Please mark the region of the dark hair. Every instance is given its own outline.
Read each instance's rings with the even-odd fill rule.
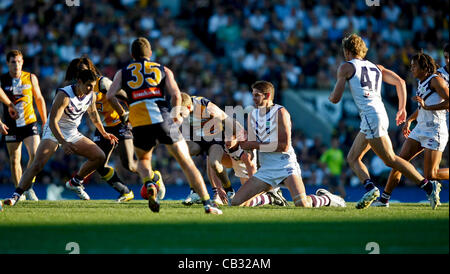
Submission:
[[[88,68],[87,69],[92,71],[98,76],[96,77],[102,76],[100,72],[90,59],[86,57],[82,57],[80,58],[76,58],[71,61],[66,71],[65,81],[69,81],[76,80],[78,73],[82,70],[87,68],[82,67],[84,66]]]
[[[149,41],[144,37],[140,37],[136,39],[132,42],[131,49],[131,54],[134,59],[147,58],[151,57],[151,46]]]
[[[93,82],[97,80],[97,76],[96,73],[90,70],[80,70],[77,75],[77,77],[76,79],[81,81],[83,83],[89,82]]]
[[[412,61],[413,61],[418,64],[419,67],[426,72],[427,75],[431,75],[435,73],[436,73],[436,65],[435,61],[432,57],[425,53],[424,53],[421,51],[412,57]]]
[[[447,43],[444,47],[444,52],[450,53],[450,44]]]
[[[9,60],[11,57],[22,56],[23,58],[23,55],[21,51],[19,50],[12,50],[8,52],[6,56],[6,61],[9,62]]]

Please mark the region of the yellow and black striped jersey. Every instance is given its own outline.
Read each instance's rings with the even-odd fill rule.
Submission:
[[[31,73],[22,71],[19,78],[12,78],[8,72],[0,76],[0,80],[1,86],[10,100],[14,103],[17,110],[19,114],[19,118],[15,120],[10,117],[8,113],[7,107],[8,106],[4,105],[4,112],[3,116],[5,124],[9,126],[13,126],[22,127],[38,121],[34,110],[33,103],[33,93],[32,88]]]
[[[94,91],[96,95],[96,107],[104,127],[109,127],[117,125],[121,123],[119,114],[116,112],[106,97],[106,94],[112,82],[109,78],[102,76],[97,79],[97,82],[94,88]]]
[[[162,111],[168,111],[168,104],[165,98],[165,73],[163,65],[151,61],[147,59],[140,59],[132,62],[122,68],[122,88],[127,94],[127,100],[129,107],[129,120],[133,128],[134,127],[162,123],[163,121]]]
[[[213,124],[205,130],[205,125],[213,118],[207,109],[208,105],[211,101],[205,97],[199,96],[191,96],[193,106],[193,110],[190,115],[189,120],[190,118],[190,123],[194,136],[211,136],[217,134],[223,130],[223,126],[221,122],[218,127]]]

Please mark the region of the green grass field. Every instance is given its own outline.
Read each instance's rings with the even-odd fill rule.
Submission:
[[[428,204],[391,204],[391,208],[371,208],[364,210],[356,210],[353,203],[349,203],[347,208],[325,208],[311,209],[268,206],[256,208],[235,208],[223,207],[224,215],[205,215],[201,205],[185,207],[178,201],[163,201],[160,213],[152,213],[147,207],[146,201],[140,200],[122,204],[107,200],[96,200],[86,201],[70,200],[58,201],[20,202],[16,207],[6,207],[0,214],[0,253],[34,253],[67,254],[66,245],[70,242],[77,242],[81,254],[101,253],[106,254],[126,253],[179,254],[323,254],[367,254],[366,245],[370,242],[377,242],[381,254],[442,253],[449,253],[449,204],[444,204],[433,211]]]

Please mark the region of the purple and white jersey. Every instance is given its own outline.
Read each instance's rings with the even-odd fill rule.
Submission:
[[[353,98],[358,108],[361,117],[369,115],[378,114],[387,115],[385,107],[382,101],[381,91],[382,83],[382,73],[378,67],[370,61],[357,59],[354,59],[348,62],[352,64],[355,70],[354,74],[348,79],[350,90]]]
[[[420,107],[417,119],[418,126],[422,128],[442,128],[442,126],[446,124],[446,110],[425,110]],[[440,103],[445,100],[433,89],[429,86],[431,81],[433,77],[438,77],[435,73],[423,81],[418,83],[418,87],[416,95],[420,97],[424,100],[425,105],[435,105]],[[443,130],[447,131],[446,126]]]
[[[78,128],[81,122],[83,115],[87,110],[91,104],[93,99],[93,92],[80,98],[80,97],[76,96],[74,89],[74,86],[70,85],[63,88],[58,89],[57,92],[63,92],[69,97],[70,101],[69,105],[65,108],[61,118],[58,123],[59,127],[63,130],[64,129],[69,129]]]

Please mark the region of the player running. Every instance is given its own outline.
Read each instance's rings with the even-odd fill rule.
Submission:
[[[35,102],[41,118],[42,126],[47,123],[47,115],[46,104],[41,92],[36,75],[22,70],[24,62],[22,53],[18,50],[12,50],[7,53],[6,57],[8,69],[8,72],[0,76],[0,85],[10,99],[14,103],[15,108],[18,112],[18,118],[14,120],[11,116],[7,115],[9,106],[4,105],[4,113],[3,118],[6,125],[9,129],[4,138],[10,159],[11,176],[16,188],[22,175],[22,167],[21,163],[22,153],[22,145],[24,143],[29,157],[27,167],[29,167],[35,157],[40,140],[37,123],[37,119],[33,104]],[[26,192],[22,199],[39,200],[31,187]]]
[[[356,204],[356,208],[361,209],[367,208],[380,195],[379,190],[371,179],[367,168],[361,160],[370,148],[381,158],[386,165],[394,169],[398,170],[412,181],[425,190],[434,210],[439,202],[440,183],[433,181],[428,181],[415,169],[413,165],[395,154],[388,133],[389,120],[381,96],[381,87],[383,81],[396,87],[399,104],[396,120],[397,126],[406,121],[406,86],[404,81],[396,74],[380,65],[376,65],[364,59],[368,50],[362,38],[353,33],[342,40],[343,51],[346,62],[338,68],[337,76],[338,80],[328,99],[336,105],[341,99],[347,82],[349,82],[351,92],[360,114],[361,120],[360,131],[355,139],[347,157],[348,163],[363,184],[367,192],[363,196]]]
[[[297,161],[297,158],[291,143],[291,125],[290,114],[283,106],[273,103],[274,94],[275,92],[274,87],[270,82],[262,81],[257,81],[252,86],[252,92],[253,98],[256,108],[250,113],[248,121],[249,128],[247,140],[238,142],[242,149],[247,150],[256,149],[258,152],[258,157],[260,166],[256,173],[239,189],[231,203],[234,206],[246,206],[255,197],[274,188],[278,187],[282,184],[288,188],[293,199],[295,206],[308,207],[336,206],[345,207],[345,201],[340,197],[332,194],[324,189],[319,189],[315,195],[306,195],[305,187],[302,180],[300,167]]]
[[[201,197],[206,213],[215,214],[222,214],[221,210],[212,205],[209,195],[202,177],[189,154],[187,145],[178,128],[183,119],[181,115],[181,95],[172,71],[163,65],[150,61],[152,54],[151,45],[146,38],[140,37],[133,41],[131,48],[132,61],[117,72],[110,88],[107,93],[107,98],[118,113],[123,121],[130,121],[134,138],[133,142],[138,161],[137,171],[148,191],[148,206],[154,212],[159,212],[160,206],[157,194],[160,190],[157,184],[160,176],[153,171],[151,165],[152,152],[158,143],[165,144],[170,153],[180,165],[190,184]],[[127,92],[127,101],[129,105],[129,112],[125,111],[116,98],[117,93],[122,89]],[[165,97],[166,90],[171,97],[171,102],[173,109],[172,114],[169,110],[170,106]]]
[[[66,183],[66,187],[75,192],[81,199],[86,200],[90,199],[82,184],[84,179],[105,162],[105,155],[101,149],[88,138],[82,135],[78,130],[83,114],[87,111],[91,120],[96,127],[102,134],[104,138],[110,140],[112,145],[118,142],[117,137],[105,131],[95,107],[96,99],[95,93],[93,92],[97,79],[95,72],[88,70],[82,70],[76,75],[77,83],[58,89],[48,118],[48,122],[44,127],[42,140],[37,149],[36,156],[30,166],[24,173],[12,197],[4,201],[4,205],[16,205],[20,196],[31,186],[33,178],[42,170],[47,162],[60,145],[66,154],[76,154],[84,157],[88,159],[81,167],[77,174]]]
[[[403,129],[403,135],[407,138],[404,142],[399,156],[409,162],[423,151],[424,153],[424,176],[429,180],[449,180],[449,168],[438,168],[442,158],[442,153],[447,145],[449,136],[446,117],[449,107],[449,90],[447,82],[436,74],[436,68],[435,61],[428,55],[423,53],[419,53],[412,57],[411,66],[411,71],[414,77],[419,80],[418,87],[416,95],[413,99],[418,102],[418,109],[407,119]],[[389,207],[389,200],[393,190],[399,184],[401,177],[401,173],[396,170],[392,170],[380,199],[372,204],[373,206],[384,207]],[[413,121],[417,121],[417,124],[411,132],[410,126]]]
[[[111,80],[101,74],[97,68],[89,58],[83,57],[72,60],[67,70],[65,80],[68,81],[73,81],[80,70],[87,69],[94,71],[97,75],[97,80],[94,88],[94,92],[96,96],[96,107],[101,119],[105,131],[109,132],[115,135],[119,140],[117,148],[118,148],[120,159],[123,167],[131,172],[136,172],[137,163],[133,157],[134,153],[131,129],[127,123],[122,123],[118,114],[111,106],[109,102],[106,98],[106,94],[112,82]],[[119,193],[119,197],[116,202],[125,202],[134,199],[134,194],[123,182],[112,167],[108,166],[109,159],[115,147],[111,142],[103,137],[99,130],[96,130],[93,141],[100,147],[105,154],[106,158],[105,162],[97,171],[104,180]]]

